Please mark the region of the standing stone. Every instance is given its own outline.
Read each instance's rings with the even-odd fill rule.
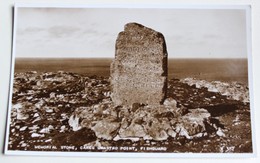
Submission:
[[[124,31],[119,33],[116,42],[116,47],[115,58],[111,65],[111,78],[112,94],[111,96],[112,100],[116,106],[121,105],[131,105],[135,103],[139,103],[153,105],[162,104],[166,96],[167,86],[167,52],[165,40],[163,35],[155,30],[151,29],[139,24],[135,23],[129,23],[125,25]]]

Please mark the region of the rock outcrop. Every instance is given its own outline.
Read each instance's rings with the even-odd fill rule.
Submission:
[[[181,80],[182,82],[186,83],[191,86],[193,85],[197,87],[195,88],[203,88],[201,87],[207,88],[209,92],[218,92],[222,95],[226,96],[230,99],[231,99],[244,102],[245,103],[249,103],[250,98],[249,97],[249,91],[248,87],[243,85],[236,82],[229,83],[225,82],[215,81],[209,82],[204,80],[200,80],[192,78],[186,78]]]
[[[116,106],[115,107],[109,95],[111,94],[109,78],[94,76],[86,76],[73,73],[63,72],[50,72],[46,73],[30,72],[25,73],[15,74],[8,145],[8,149],[15,150],[46,151],[71,151],[71,149],[61,149],[60,146],[75,146],[75,151],[101,151],[94,149],[80,149],[82,146],[89,145],[93,147],[97,147],[101,146],[106,147],[113,146],[118,147],[125,146],[138,148],[140,146],[159,147],[167,147],[166,152],[237,152],[252,152],[250,109],[249,103],[244,103],[239,100],[233,100],[229,97],[218,92],[210,92],[206,87],[202,86],[198,88],[194,85],[187,85],[183,80],[173,79],[168,81],[168,89],[167,97],[162,105],[151,105],[136,103],[130,106]],[[56,146],[58,149],[47,149],[51,145]]]

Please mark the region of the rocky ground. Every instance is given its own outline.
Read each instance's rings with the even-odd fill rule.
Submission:
[[[216,81],[211,82],[189,78],[183,79],[171,79],[168,83],[168,91],[167,98],[162,105],[154,106],[139,104],[134,104],[131,106],[120,106],[114,107],[110,97],[110,86],[108,78],[95,76],[87,77],[74,73],[58,72],[41,73],[32,72],[15,74],[14,83],[8,149],[13,150],[52,151],[104,151],[111,152],[115,151],[120,152],[165,152],[226,153],[247,153],[252,151],[249,98],[248,87],[235,82],[231,83],[225,83]]]

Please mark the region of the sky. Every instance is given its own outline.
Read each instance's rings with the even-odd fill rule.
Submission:
[[[123,31],[124,25],[130,22],[136,22],[162,33],[165,37],[167,48],[169,58],[247,58],[246,21],[246,10],[238,9],[154,9],[100,8],[19,8],[17,13],[16,38],[15,43],[16,57],[26,57],[34,58],[38,57],[49,58],[75,58],[96,58],[105,57],[113,58],[115,54],[115,45],[117,36],[119,32]]]

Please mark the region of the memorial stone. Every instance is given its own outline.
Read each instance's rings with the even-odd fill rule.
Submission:
[[[115,58],[111,65],[111,81],[112,93],[111,97],[113,102],[115,106],[122,105],[132,105],[136,103],[154,105],[162,104],[166,97],[167,85],[167,52],[166,45],[164,37],[161,33],[137,23],[129,23],[124,26],[124,31],[119,33],[116,41],[116,45]]]

